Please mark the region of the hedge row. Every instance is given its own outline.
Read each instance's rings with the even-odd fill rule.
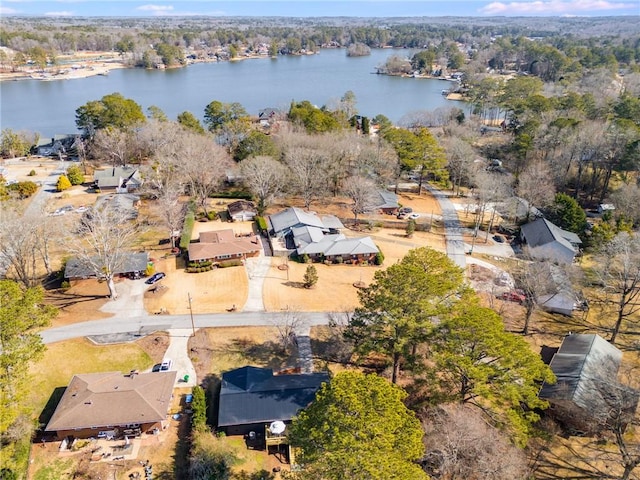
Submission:
[[[194,202],[190,202],[187,208],[187,212],[185,216],[179,245],[182,250],[187,250],[191,241],[192,234],[195,221],[195,207],[196,207]]]

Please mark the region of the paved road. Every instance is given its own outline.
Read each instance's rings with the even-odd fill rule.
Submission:
[[[151,329],[158,330],[181,329],[192,329],[190,315],[146,315],[135,317],[116,317],[73,324],[46,330],[40,333],[45,344],[81,337],[96,335],[106,335],[118,332],[147,332]],[[193,315],[195,328],[216,327],[259,326],[272,326],[274,312],[235,312],[233,313],[207,314],[199,314]],[[309,326],[329,324],[329,315],[325,312],[301,312],[300,315]]]
[[[429,185],[423,186],[436,198],[440,205],[442,212],[443,225],[445,229],[446,245],[446,251],[448,256],[459,266],[464,269],[466,268],[466,263],[465,248],[462,234],[463,230],[456,210],[454,205],[449,199],[445,193]]]

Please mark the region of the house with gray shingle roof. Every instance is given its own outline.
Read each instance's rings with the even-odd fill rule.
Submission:
[[[65,266],[64,277],[69,280],[96,278],[95,266],[100,264],[100,258],[96,256],[84,260],[78,257],[73,257],[68,260]],[[133,274],[142,275],[150,261],[148,252],[131,252],[122,254],[122,258],[118,266],[113,273],[117,275],[129,275]]]
[[[521,240],[526,246],[526,250],[531,257],[540,260],[549,260],[558,263],[572,263],[577,253],[582,242],[575,233],[563,230],[544,218],[540,218],[532,222],[526,224],[521,227]]]
[[[622,352],[597,334],[571,334],[565,337],[560,347],[551,360],[549,365],[558,380],[555,384],[544,383],[539,393],[539,397],[550,402],[550,412],[568,427],[580,432],[591,433],[595,432],[612,420],[611,412],[616,409],[631,413],[636,411],[640,393],[618,382],[617,377],[622,359]]]
[[[359,237],[349,238],[339,232],[344,226],[337,217],[330,215],[320,217],[313,213],[292,207],[269,217],[274,252],[289,255],[295,253],[299,256],[307,255],[313,260],[324,260],[340,262],[354,262],[373,261],[379,250],[370,237]]]
[[[383,213],[392,215],[396,213],[399,207],[398,196],[394,193],[387,190],[377,190],[375,193],[376,203],[375,210],[381,211]]]
[[[98,170],[94,172],[94,186],[104,192],[113,190],[117,193],[129,193],[134,191],[141,187],[144,183],[142,177],[138,168],[127,166],[122,167],[114,167],[103,170]]]

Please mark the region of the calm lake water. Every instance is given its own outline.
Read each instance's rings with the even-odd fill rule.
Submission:
[[[215,99],[224,102],[239,102],[251,114],[257,114],[261,108],[272,107],[288,110],[291,101],[307,100],[319,106],[336,101],[349,89],[355,93],[358,113],[370,117],[383,113],[394,122],[398,122],[405,114],[420,110],[432,110],[438,107],[456,104],[442,97],[441,91],[449,87],[448,81],[393,77],[374,74],[376,66],[383,64],[390,55],[397,53],[410,55],[410,51],[374,50],[369,57],[347,57],[344,50],[322,50],[320,54],[311,56],[285,56],[274,59],[252,59],[236,62],[207,63],[191,65],[186,68],[167,70],[119,69],[110,72],[108,76],[98,76],[82,79],[50,81],[26,80],[0,82],[0,128],[36,131],[46,137],[56,134],[76,132],[75,110],[88,101],[100,99],[104,95],[116,92],[133,99],[145,109],[152,105],[158,106],[172,119],[185,110],[202,119],[206,105]]]

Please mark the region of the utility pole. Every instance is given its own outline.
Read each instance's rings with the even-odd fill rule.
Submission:
[[[190,294],[188,291],[188,298],[190,314],[190,318],[192,327],[192,335],[195,336],[195,328],[193,315],[192,308],[192,299]]]

